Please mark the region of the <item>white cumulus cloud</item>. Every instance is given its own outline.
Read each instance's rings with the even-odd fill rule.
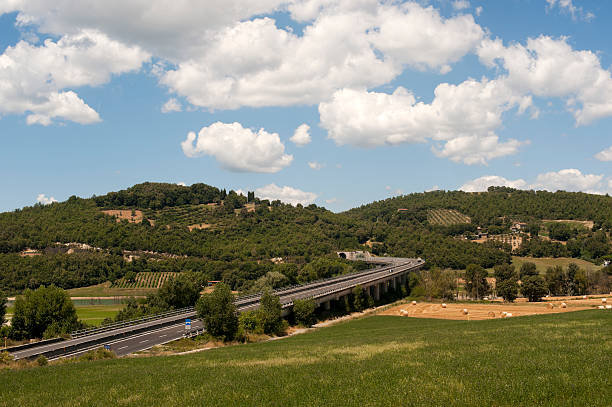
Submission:
[[[476,48],[485,33],[469,14],[444,19],[434,7],[424,7],[412,2],[397,4],[370,1],[354,2],[318,2],[315,8],[318,12],[316,19],[303,29],[303,35],[298,36],[290,30],[277,27],[275,20],[266,17],[235,23],[215,32],[208,46],[200,52],[178,62],[177,67],[167,71],[160,81],[172,91],[186,98],[191,104],[205,108],[234,109],[244,106],[282,106],[320,103],[338,89],[346,87],[370,88],[387,83],[399,75],[405,67],[440,70],[448,73],[450,65]]]
[[[572,192],[580,191],[590,193],[603,193],[602,188],[604,188],[602,181],[605,176],[594,174],[583,174],[579,169],[564,169],[557,172],[549,172],[538,175],[535,181],[530,187],[530,189],[543,189],[551,191],[562,190]]]
[[[223,168],[230,171],[241,172],[275,173],[288,166],[293,161],[293,156],[285,153],[285,147],[277,133],[269,133],[262,129],[257,132],[244,128],[239,122],[229,123],[216,122],[207,127],[203,127],[197,135],[193,132],[189,133],[186,140],[180,143],[185,156],[192,157],[207,155],[213,156]]]
[[[612,146],[608,148],[599,152],[595,155],[595,158],[600,161],[612,161]]]
[[[612,179],[605,179],[603,174],[583,174],[579,169],[562,169],[563,170],[542,173],[536,176],[535,180],[530,183],[522,179],[510,180],[500,176],[490,175],[478,178],[465,183],[458,189],[468,192],[477,192],[486,191],[489,186],[504,186],[518,189],[533,190],[545,190],[553,192],[560,190],[571,192],[583,192],[597,194],[604,194],[612,191]]]
[[[41,204],[44,205],[48,205],[55,202],[59,202],[53,197],[48,197],[44,194],[39,194],[37,197],[36,201]]]
[[[500,39],[483,41],[477,52],[480,59],[487,66],[501,68],[507,72],[505,80],[513,91],[523,94],[531,94],[541,97],[565,98],[567,108],[575,117],[577,125],[586,125],[598,119],[612,115],[612,79],[610,71],[602,68],[598,55],[588,50],[576,51],[568,44],[566,38],[554,39],[547,36],[541,36],[537,38],[529,38],[525,45],[517,43],[505,47]]]
[[[511,180],[505,178],[500,176],[489,175],[487,176],[483,176],[476,179],[470,181],[462,185],[459,189],[466,192],[480,192],[487,191],[488,187],[493,186],[502,186],[514,188],[519,189],[524,189],[527,184],[523,179]]]
[[[162,106],[161,111],[163,113],[178,112],[182,111],[182,106],[180,102],[175,98],[171,98]]]
[[[98,113],[86,104],[72,89],[84,86],[97,86],[108,82],[113,74],[119,74],[136,70],[149,58],[149,54],[139,48],[122,44],[97,31],[85,30],[72,35],[63,36],[57,42],[47,38],[42,45],[38,46],[22,41],[13,46],[8,46],[0,56],[0,114],[18,114],[27,113],[27,123],[47,125],[57,118],[84,124],[94,123],[100,121]]]
[[[294,205],[300,204],[305,205],[309,205],[313,203],[318,196],[317,194],[311,192],[307,192],[288,186],[280,187],[273,183],[257,189],[255,191],[256,196],[262,199],[267,199],[271,201],[277,200]]]
[[[312,169],[315,170],[319,170],[321,169],[326,165],[315,161],[313,162],[308,162],[308,166]]]
[[[309,144],[311,141],[311,135],[309,134],[310,126],[307,124],[302,124],[295,129],[294,135],[290,139],[293,143],[300,147]]]
[[[344,89],[335,93],[330,101],[319,104],[321,124],[328,132],[329,137],[339,145],[349,144],[361,147],[372,147],[405,143],[419,143],[432,140],[443,144],[432,148],[436,155],[467,164],[485,164],[490,159],[516,153],[522,142],[512,139],[502,142],[494,132],[502,123],[502,114],[515,107],[520,114],[531,106],[531,98],[521,96],[508,87],[504,80],[477,80],[470,79],[458,85],[442,83],[434,91],[435,97],[431,104],[417,102],[413,94],[400,86],[391,94],[349,89]]]
[[[471,6],[470,5],[469,1],[465,0],[454,0],[452,3],[452,7],[456,10],[462,10],[467,9]]]

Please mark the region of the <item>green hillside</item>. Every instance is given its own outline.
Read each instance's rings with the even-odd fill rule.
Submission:
[[[612,388],[609,384],[612,362],[609,344],[612,340],[612,313],[595,310],[552,315],[480,321],[450,321],[376,316],[349,322],[282,340],[223,348],[181,356],[134,358],[75,363],[20,370],[0,371],[0,405],[48,406],[137,405],[227,406],[232,405],[275,406],[402,406],[407,405],[430,406],[456,405],[469,406],[607,406],[612,398]]]
[[[250,193],[250,203],[245,196],[202,184],[187,187],[170,184],[144,183],[121,191],[87,199],[72,197],[65,202],[29,207],[0,215],[0,288],[12,293],[44,284],[55,284],[65,288],[75,288],[121,279],[128,272],[171,272],[192,271],[202,273],[202,280],[224,280],[235,289],[245,289],[267,273],[275,271],[285,276],[278,284],[299,282],[302,269],[315,259],[335,257],[335,251],[366,248],[363,244],[370,240],[382,243],[370,249],[379,254],[428,258],[428,264],[458,268],[474,262],[488,267],[511,260],[509,255],[496,249],[457,240],[420,226],[381,224],[347,214],[336,214],[315,205],[304,207],[260,200]],[[325,277],[340,271],[350,271],[353,266],[339,268],[331,264],[315,273],[308,271],[308,276]],[[27,249],[33,250],[28,257],[20,255]]]

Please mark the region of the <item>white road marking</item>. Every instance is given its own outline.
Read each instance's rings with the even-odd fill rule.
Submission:
[[[140,343],[144,343],[149,341],[147,340],[142,340],[144,341],[140,341]]]
[[[168,336],[165,334],[163,335],[158,336],[160,337],[160,338]]]
[[[118,348],[118,350],[124,349],[128,347],[129,346],[125,346]]]

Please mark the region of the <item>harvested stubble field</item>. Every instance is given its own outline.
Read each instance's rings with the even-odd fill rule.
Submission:
[[[592,309],[602,304],[601,299],[577,299],[573,300],[565,299],[558,299],[553,301],[530,303],[524,301],[513,303],[447,303],[445,308],[439,303],[417,302],[417,305],[409,304],[399,305],[380,312],[380,315],[402,316],[420,318],[430,318],[452,320],[473,320],[498,319],[503,317],[502,312],[510,313],[512,317],[562,313]],[[562,302],[566,304],[566,308],[561,307]],[[612,305],[612,299],[608,299],[608,303]],[[468,310],[467,315],[462,310]]]
[[[182,356],[131,358],[50,366],[22,370],[0,371],[0,406],[56,406],[127,405],[142,406],[225,406],[232,405],[265,406],[432,406],[451,405],[474,406],[609,406],[612,399],[612,312],[594,310],[560,314],[478,321],[460,321],[374,316],[342,323],[278,341],[221,348]]]

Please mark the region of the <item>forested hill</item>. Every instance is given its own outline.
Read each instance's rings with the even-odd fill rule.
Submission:
[[[145,183],[124,190],[86,199],[73,196],[64,202],[47,205],[36,205],[0,215],[0,289],[12,292],[52,283],[67,288],[95,284],[120,278],[128,271],[140,272],[145,271],[175,272],[188,270],[203,272],[208,279],[227,281],[234,288],[247,287],[268,272],[275,270],[284,274],[290,283],[337,274],[347,268],[333,259],[337,250],[366,249],[378,254],[426,258],[430,266],[463,268],[472,262],[487,267],[509,261],[508,253],[486,245],[478,245],[451,237],[426,228],[379,223],[347,214],[336,214],[315,205],[293,207],[277,201],[260,200],[250,191],[247,196],[202,184],[196,184],[188,187],[171,184]],[[128,261],[133,252],[139,257],[138,261]],[[309,263],[318,265],[314,271]]]
[[[594,221],[595,229],[603,228],[609,230],[612,226],[612,198],[607,195],[597,195],[559,191],[554,193],[546,191],[528,191],[502,187],[490,187],[488,192],[476,193],[468,193],[460,191],[437,191],[411,194],[375,202],[349,210],[345,214],[356,219],[388,222],[399,219],[409,219],[421,223],[426,222],[430,209],[454,209],[470,217],[473,224],[484,227],[499,224],[502,217],[517,222],[527,222],[548,219],[569,219]]]

